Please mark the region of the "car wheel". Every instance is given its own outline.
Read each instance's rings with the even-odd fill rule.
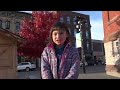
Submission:
[[[26,71],[30,71],[30,68],[28,67],[27,66]]]

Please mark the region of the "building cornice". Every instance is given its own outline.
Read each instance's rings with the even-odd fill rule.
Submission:
[[[18,19],[21,19],[25,16],[29,18],[32,16],[30,15],[32,14],[23,12],[15,11],[0,11],[0,16],[5,17]]]

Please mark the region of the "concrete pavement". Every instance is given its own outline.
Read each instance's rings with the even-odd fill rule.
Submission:
[[[95,66],[90,66],[86,67],[86,71],[85,75],[83,72],[83,68],[81,66],[80,71],[79,78],[77,79],[120,79],[120,77],[114,75],[114,76],[107,73],[106,74],[105,65],[97,65]]]
[[[86,74],[83,73],[83,69],[84,68],[80,67],[80,72],[78,80],[79,79],[120,79],[120,77],[113,76],[106,74],[105,67],[104,65],[97,65],[95,66],[90,66],[86,67]],[[27,71],[18,72],[18,79],[40,79],[40,70],[38,69],[34,70],[36,71],[25,72]]]
[[[112,76],[108,75],[105,73],[91,73],[87,74],[80,74],[78,79],[120,79],[119,77]]]

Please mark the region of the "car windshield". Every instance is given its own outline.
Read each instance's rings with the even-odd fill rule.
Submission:
[[[24,63],[20,63],[17,65],[27,65],[29,63],[26,62],[22,62]]]

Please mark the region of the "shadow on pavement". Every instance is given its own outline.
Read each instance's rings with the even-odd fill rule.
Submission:
[[[85,72],[88,73],[105,73],[106,72],[105,69],[105,65],[97,65],[95,66],[86,66],[85,68]],[[80,67],[80,73],[85,73],[83,71],[83,67]]]

